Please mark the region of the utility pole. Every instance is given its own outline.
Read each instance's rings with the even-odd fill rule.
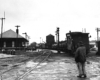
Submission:
[[[42,48],[41,37],[40,38],[40,48]]]
[[[18,25],[14,27],[17,27],[16,31],[17,35],[18,38],[19,30],[18,28],[21,26]]]
[[[21,26],[17,25],[14,27],[17,27],[16,31],[17,35],[16,42],[16,48],[19,47],[18,39],[19,29],[17,29]]]
[[[98,40],[100,28],[96,28],[97,34],[97,42]]]
[[[2,37],[3,29],[3,20],[6,18],[4,17],[5,18],[0,18],[1,20],[1,44],[2,44]],[[1,51],[3,46],[4,45],[2,45],[1,46]]]
[[[3,27],[3,20],[6,18],[0,18],[2,22],[1,25],[1,37],[2,39]]]
[[[58,40],[57,39],[57,31],[55,31],[56,39],[56,44]]]
[[[57,27],[57,32],[56,30],[57,36],[58,40],[57,38],[58,42],[58,46],[57,50],[58,48],[58,53],[60,53],[59,46],[59,27]]]
[[[22,34],[25,34],[25,38],[27,39],[27,33],[26,32]]]
[[[24,34],[26,39],[27,39],[27,33],[26,32],[21,34]],[[27,47],[26,42],[24,42],[24,47]],[[26,49],[25,50],[26,52]]]
[[[28,36],[26,32],[21,34],[25,34],[25,38],[29,41],[30,37]],[[27,45],[28,47],[28,42]]]
[[[86,28],[84,28],[84,32],[86,33]]]

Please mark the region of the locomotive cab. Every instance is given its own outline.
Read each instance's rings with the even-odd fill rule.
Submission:
[[[75,32],[71,32],[66,34],[67,44],[69,47],[71,44],[71,48],[74,54],[75,50],[76,52],[78,42],[81,41],[83,42],[87,50],[87,54],[89,51],[89,39],[88,35],[89,33]],[[68,50],[68,47],[67,48]]]

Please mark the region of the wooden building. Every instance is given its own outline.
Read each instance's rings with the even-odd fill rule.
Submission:
[[[26,47],[26,45],[28,42],[28,40],[20,35],[18,34],[17,36],[17,33],[10,29],[11,30],[6,31],[3,33],[2,34],[2,38],[0,33],[0,48],[21,48]]]

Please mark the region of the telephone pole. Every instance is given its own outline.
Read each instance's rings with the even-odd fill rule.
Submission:
[[[21,34],[24,34],[26,39],[27,39],[27,33],[26,32]],[[27,45],[25,41],[24,43],[24,47],[27,47]],[[26,50],[26,49],[25,48],[25,50]]]
[[[56,44],[58,40],[57,39],[57,31],[55,31],[56,39]]]
[[[17,27],[16,31],[17,35],[16,42],[16,48],[19,47],[18,39],[19,29],[17,29],[21,26],[17,25],[14,27]]]
[[[60,53],[59,46],[59,27],[57,27],[57,31],[56,32],[57,36],[58,40],[57,38],[58,42],[58,47],[57,50],[58,48],[58,53]]]
[[[14,27],[17,27],[16,31],[17,35],[18,38],[19,30],[18,28],[21,26],[18,25]]]
[[[25,34],[25,38],[27,39],[27,33],[26,32],[22,34]]]
[[[2,51],[3,44],[2,43],[2,39],[3,27],[3,20],[6,18],[0,18],[1,20],[1,49]]]
[[[0,18],[2,23],[1,24],[1,37],[2,39],[3,27],[3,20],[6,18]]]
[[[96,28],[97,34],[97,40],[98,42],[99,34],[100,28]]]
[[[21,34],[24,34],[26,39],[28,40],[27,45],[28,47],[30,37],[28,36],[26,32]]]
[[[0,18],[1,20],[1,37],[2,39],[3,27],[3,20],[5,20],[5,11],[4,13],[4,17],[2,18]]]

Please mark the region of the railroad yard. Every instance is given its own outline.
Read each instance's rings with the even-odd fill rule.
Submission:
[[[42,50],[39,51],[27,52],[23,54],[19,55],[10,55],[2,54],[1,52],[0,57],[0,80],[100,80],[100,66],[99,61],[100,63],[100,57],[98,56],[91,56],[89,55],[87,59],[86,66],[87,78],[85,79],[81,79],[76,77],[78,74],[77,66],[76,65],[73,57],[70,56],[65,54],[66,53],[57,54],[57,51],[44,50],[40,51]]]

